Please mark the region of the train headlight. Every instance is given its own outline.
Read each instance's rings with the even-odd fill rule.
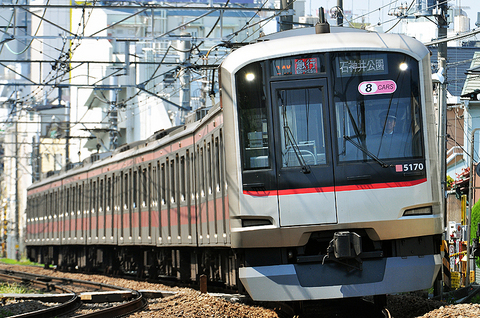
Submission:
[[[406,63],[401,63],[399,66],[400,70],[402,71],[406,71],[408,68],[408,64]]]
[[[249,82],[253,81],[255,78],[255,74],[253,73],[247,73],[245,76],[246,80]]]
[[[424,207],[412,209],[406,210],[403,215],[403,216],[407,216],[424,215],[431,215],[432,213],[432,207],[430,206],[426,207]]]

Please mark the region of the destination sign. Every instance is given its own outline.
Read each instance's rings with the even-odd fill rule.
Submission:
[[[318,57],[311,57],[299,58],[293,57],[295,58],[285,58],[277,59],[272,61],[272,72],[273,76],[299,75],[312,74],[316,74],[321,72],[321,59]]]
[[[337,77],[345,77],[365,75],[371,75],[388,74],[388,69],[387,56],[384,54],[362,54],[359,58],[355,57],[336,57],[336,71]]]

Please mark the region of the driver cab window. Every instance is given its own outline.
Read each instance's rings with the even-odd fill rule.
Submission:
[[[267,118],[267,110],[265,102],[265,98],[264,87],[262,79],[262,66],[258,63],[254,63],[246,66],[236,74],[237,96],[240,142],[240,149],[242,156],[242,164],[243,170],[250,170],[271,168],[271,164],[269,146],[269,126]]]

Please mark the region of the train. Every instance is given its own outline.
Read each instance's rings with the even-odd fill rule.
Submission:
[[[430,288],[438,277],[442,262],[440,248],[444,229],[442,193],[429,50],[420,42],[408,36],[332,27],[330,32],[319,32],[314,28],[301,28],[265,36],[230,53],[217,69],[221,101],[210,108],[206,114],[177,127],[159,131],[148,139],[121,146],[113,152],[96,154],[76,165],[33,184],[28,188],[25,243],[29,259],[65,270],[121,272],[152,279],[164,277],[195,284],[204,274],[210,283],[248,293],[252,299],[262,301],[298,301],[384,295]]]

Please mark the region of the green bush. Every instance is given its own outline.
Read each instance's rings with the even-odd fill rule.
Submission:
[[[470,238],[471,238],[470,242],[471,244],[476,237],[477,239],[477,228],[478,228],[477,224],[480,223],[480,200],[478,200],[474,205],[471,212],[471,219]],[[477,266],[480,266],[480,258],[477,257],[476,262]]]
[[[31,261],[24,259],[23,259],[19,261],[12,259],[4,258],[0,258],[0,262],[3,263],[11,265],[39,265],[39,264],[31,262]]]

